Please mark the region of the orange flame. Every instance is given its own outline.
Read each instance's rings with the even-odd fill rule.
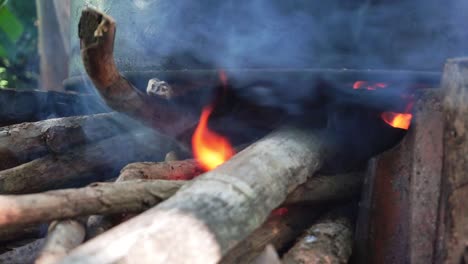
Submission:
[[[223,163],[234,155],[234,150],[231,145],[229,141],[224,137],[212,131],[208,127],[208,120],[211,113],[213,109],[211,106],[206,106],[202,111],[199,123],[194,133],[192,138],[193,152],[195,157],[202,167],[207,170],[211,170],[215,168]]]
[[[381,116],[384,121],[391,126],[397,128],[408,130],[411,123],[412,118],[412,114],[408,113],[383,112]]]
[[[368,90],[375,90],[379,88],[386,88],[388,84],[380,82],[374,83],[370,83],[366,81],[356,81],[353,85],[353,89],[359,89],[364,88]]]

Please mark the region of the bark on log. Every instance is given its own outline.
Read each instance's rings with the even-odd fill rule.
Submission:
[[[18,226],[7,228],[0,228],[0,242],[12,241],[13,240],[31,239],[35,239],[43,237],[46,227],[42,227],[41,225],[33,225],[31,226]]]
[[[70,117],[52,119],[31,123],[23,123],[0,128],[0,166],[0,170],[4,170],[32,160],[48,153],[61,153],[75,146],[93,142],[120,134],[141,127],[137,122],[125,116],[114,113],[106,113],[86,116]]]
[[[328,216],[320,220],[309,228],[299,241],[295,245],[295,246],[286,253],[283,259],[283,264],[321,263],[335,263],[346,264],[351,256],[353,243],[353,226],[350,218],[342,215],[336,216]]]
[[[55,264],[61,259],[71,250],[82,243],[85,238],[85,233],[86,231],[83,223],[77,220],[63,220],[61,221],[55,221],[50,224],[48,233],[45,244],[41,251],[36,259],[35,264]]]
[[[255,258],[261,254],[267,244],[272,244],[277,251],[284,251],[287,245],[291,244],[323,211],[324,209],[318,206],[314,207],[293,206],[293,207],[280,208],[288,211],[284,213],[273,214],[261,227],[256,230],[245,240],[230,251],[227,254],[220,262],[221,264],[251,263]]]
[[[108,105],[115,110],[122,112],[141,120],[165,134],[176,137],[188,129],[194,127],[199,119],[191,113],[183,112],[165,100],[149,96],[137,89],[119,73],[114,61],[113,55],[114,41],[116,30],[116,25],[114,20],[109,16],[96,10],[89,8],[85,8],[82,12],[79,24],[79,34],[83,64],[90,78]]]
[[[35,258],[45,243],[45,239],[39,239],[34,241],[23,246],[19,247],[0,255],[0,263],[11,264],[33,264]]]
[[[116,261],[139,263],[183,263],[189,261],[193,263],[216,263],[230,250],[264,222],[271,211],[282,203],[286,198],[287,194],[306,181],[321,165],[323,160],[333,153],[333,148],[322,133],[291,128],[282,128],[247,148],[219,167],[198,177],[172,197],[154,208],[89,241],[71,252],[61,263],[112,263]]]
[[[141,162],[133,163],[128,165],[123,168],[117,181],[124,181],[136,179],[150,179],[173,180],[190,180],[204,172],[204,170],[195,159],[189,159],[187,160],[175,161],[153,162]]]
[[[173,141],[151,131],[144,130],[132,135],[121,135],[100,141],[94,145],[77,148],[62,154],[56,155],[51,154],[46,156],[7,170],[0,171],[0,194],[13,194],[37,192],[43,191],[63,186],[78,181],[83,185],[96,180],[96,178],[104,179],[117,174],[120,169],[127,164],[132,162],[144,160],[162,160],[167,151],[177,149],[178,145]]]
[[[468,210],[466,204],[468,197],[468,94],[468,59],[464,58],[456,59],[448,60],[445,66],[442,82],[442,87],[446,95],[443,103],[444,123],[444,138],[443,153],[441,202],[439,208],[438,238],[436,251],[436,263],[460,263],[465,253],[468,243]]]
[[[47,92],[35,90],[27,90],[21,91],[14,89],[2,89],[0,92],[0,122],[0,126],[16,124],[23,122],[32,122],[42,120],[51,117],[61,117],[101,113],[108,112],[108,108],[103,103],[99,97],[94,95],[86,95],[62,92]]]
[[[88,187],[82,188],[51,191],[43,193],[22,195],[0,195],[0,227],[4,228],[17,225],[24,225],[60,219],[65,219],[94,214],[104,214],[140,212],[153,206],[174,194],[184,183],[180,181],[127,181],[129,182],[109,183],[96,183]]]

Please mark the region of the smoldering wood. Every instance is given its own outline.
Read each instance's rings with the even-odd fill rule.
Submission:
[[[150,179],[173,180],[189,180],[203,173],[205,171],[196,160],[192,159],[188,159],[186,160],[181,160],[158,162],[139,162],[130,164],[124,167],[121,172],[117,181],[125,181],[135,179]]]
[[[30,123],[22,123],[0,128],[0,158],[2,162],[0,165],[0,170],[11,168],[49,153],[62,153],[74,146],[82,145],[94,142],[143,127],[135,121],[123,115],[115,113],[104,113],[93,115],[68,117],[51,119]]]
[[[61,117],[101,113],[109,111],[102,101],[98,96],[92,95],[61,92],[30,90],[2,89],[0,92],[0,105],[2,106],[0,110],[0,126],[16,124],[23,122],[32,122],[46,119],[52,117]]]
[[[286,198],[287,194],[306,181],[321,165],[324,159],[335,151],[323,133],[287,127],[281,129],[258,141],[215,169],[198,177],[166,201],[93,239],[75,249],[61,263],[87,263],[91,262],[110,263],[117,261],[121,263],[135,262],[142,263],[156,263],[179,262],[190,259],[192,263],[214,263],[245,238],[265,221],[272,210],[280,205]],[[136,238],[129,241],[128,237]]]
[[[109,178],[117,174],[119,170],[127,164],[132,162],[144,160],[162,160],[167,151],[180,148],[177,143],[161,135],[148,130],[144,130],[130,134],[120,135],[100,141],[93,145],[87,145],[73,149],[57,155],[51,154],[13,168],[2,171],[0,171],[0,194],[13,194],[37,192],[48,190],[65,186],[74,182],[80,182],[82,186],[87,183],[101,179]]]
[[[67,220],[55,221],[50,224],[47,237],[44,245],[37,257],[34,264],[55,264],[61,259],[71,250],[82,243],[85,238],[85,234],[86,230],[82,222],[78,220],[73,220],[69,219]]]
[[[11,250],[0,255],[0,263],[15,264],[30,264],[34,263],[35,258],[45,243],[45,239],[41,238],[29,243],[25,245]]]
[[[88,75],[101,95],[109,106],[117,111],[119,111],[141,120],[165,134],[176,137],[188,129],[194,127],[199,119],[191,113],[183,112],[164,100],[149,96],[138,90],[120,74],[115,64],[113,56],[114,40],[116,32],[116,25],[114,20],[109,16],[99,11],[89,8],[85,8],[82,12],[79,24],[79,34],[82,58],[85,69]]]
[[[226,254],[220,262],[224,264],[246,263],[250,263],[262,253],[264,249],[268,244],[272,244],[277,251],[284,251],[286,247],[293,242],[324,210],[324,209],[319,206],[312,207],[308,206],[294,206],[282,208],[287,210],[287,212],[283,214],[274,214],[259,228],[254,231],[244,240]]]
[[[353,227],[351,219],[345,215],[340,214],[336,215],[329,215],[318,221],[310,227],[294,246],[286,253],[282,260],[283,264],[321,263],[339,263],[343,264],[348,263],[350,257],[352,253],[353,241]]]
[[[83,188],[58,190],[35,194],[17,195],[0,195],[0,227],[5,228],[18,225],[26,225],[60,219],[65,219],[94,214],[104,214],[127,213],[141,212],[153,206],[174,194],[185,182],[179,181],[166,181],[158,180],[148,181],[141,180],[137,181],[133,181],[114,183],[96,183]]]
[[[466,249],[468,241],[468,216],[466,206],[466,202],[468,199],[468,157],[468,88],[468,60],[465,58],[451,59],[447,61],[445,66],[441,85],[445,95],[443,102],[444,125],[442,178],[441,189],[441,203],[439,207],[438,239],[436,247],[436,262],[441,263],[455,263],[459,262],[463,259]]]

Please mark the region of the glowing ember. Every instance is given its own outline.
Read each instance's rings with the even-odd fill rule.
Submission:
[[[211,170],[223,163],[227,160],[234,155],[234,151],[231,145],[227,139],[220,135],[212,131],[208,127],[208,120],[213,108],[210,106],[203,108],[199,123],[194,133],[192,138],[193,152],[195,157],[202,167],[207,170]]]
[[[362,89],[371,90],[375,90],[379,88],[386,88],[388,84],[380,82],[376,83],[372,83],[365,81],[356,81],[353,85],[353,89]]]
[[[409,127],[411,123],[412,118],[412,114],[408,113],[401,113],[387,112],[383,112],[381,116],[384,121],[388,124],[393,127],[407,130]]]
[[[289,210],[287,210],[289,209],[285,207],[281,207],[279,208],[278,208],[272,211],[271,214],[274,216],[283,216],[287,214]]]

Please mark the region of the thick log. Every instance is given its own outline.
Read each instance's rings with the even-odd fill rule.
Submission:
[[[13,264],[30,264],[34,263],[34,261],[38,253],[39,253],[45,242],[45,239],[41,238],[43,239],[38,239],[32,242],[20,247],[12,249],[12,250],[0,255],[0,263]]]
[[[460,263],[464,256],[468,243],[468,210],[466,204],[468,197],[468,94],[468,59],[464,58],[448,60],[445,66],[442,81],[442,87],[445,93],[445,98],[443,102],[444,126],[443,149],[442,182],[441,200],[438,224],[438,234],[436,263]]]
[[[55,264],[61,259],[71,250],[82,243],[85,238],[85,233],[86,231],[84,225],[80,221],[76,220],[63,220],[59,221],[55,221],[50,224],[46,241],[35,262],[35,264]]]
[[[322,213],[325,210],[319,206],[312,207],[295,206],[291,207],[286,207],[278,209],[282,211],[274,212],[268,220],[259,228],[253,232],[241,243],[240,243],[230,251],[227,254],[220,262],[221,264],[250,263],[263,252],[264,248],[269,244],[272,244],[277,251],[283,251]]]
[[[117,111],[122,112],[141,120],[165,134],[176,137],[188,129],[194,127],[198,120],[192,113],[183,112],[163,99],[152,97],[138,90],[120,74],[115,64],[113,56],[114,40],[116,32],[116,25],[114,20],[109,16],[96,10],[89,8],[85,8],[82,12],[79,24],[79,34],[83,63],[87,73],[97,89],[108,105]]]
[[[78,115],[95,114],[109,111],[98,96],[92,95],[85,95],[73,93],[59,92],[48,92],[33,90],[1,89],[0,94],[0,124],[2,126],[16,124],[23,122],[32,122],[41,120],[52,117],[62,117]]]
[[[141,127],[138,123],[125,116],[114,113],[106,113],[93,115],[50,119],[42,121],[30,123],[23,123],[0,128],[0,166],[0,170],[11,168],[49,153],[61,153],[69,149],[74,146],[82,145],[117,135]]]
[[[292,128],[283,128],[250,146],[219,167],[198,177],[168,200],[78,247],[65,258],[61,263],[112,263],[116,261],[139,263],[182,263],[186,261],[193,263],[216,263],[230,250],[264,222],[272,210],[280,205],[286,198],[287,194],[303,183],[318,169],[326,158],[334,152],[330,143],[322,133]]]
[[[144,160],[162,160],[167,151],[177,149],[178,145],[174,141],[148,130],[136,132],[132,135],[121,135],[103,140],[93,145],[80,147],[58,155],[51,154],[13,168],[6,170],[0,172],[0,194],[13,194],[38,192],[60,187],[78,181],[83,185],[98,179],[102,179],[109,178],[116,175],[120,169],[129,163]]]
[[[0,195],[0,227],[6,228],[11,226],[37,223],[60,219],[65,219],[94,214],[132,213],[140,212],[153,206],[174,194],[184,183],[180,181],[145,181],[141,180],[115,183],[96,183],[88,187],[75,189],[70,189],[51,191],[43,193],[22,195]]]
[[[282,261],[285,264],[319,263],[335,263],[346,264],[351,256],[353,243],[353,227],[352,222],[348,216],[340,215],[332,215],[325,217],[310,227],[294,246],[286,253]]]

